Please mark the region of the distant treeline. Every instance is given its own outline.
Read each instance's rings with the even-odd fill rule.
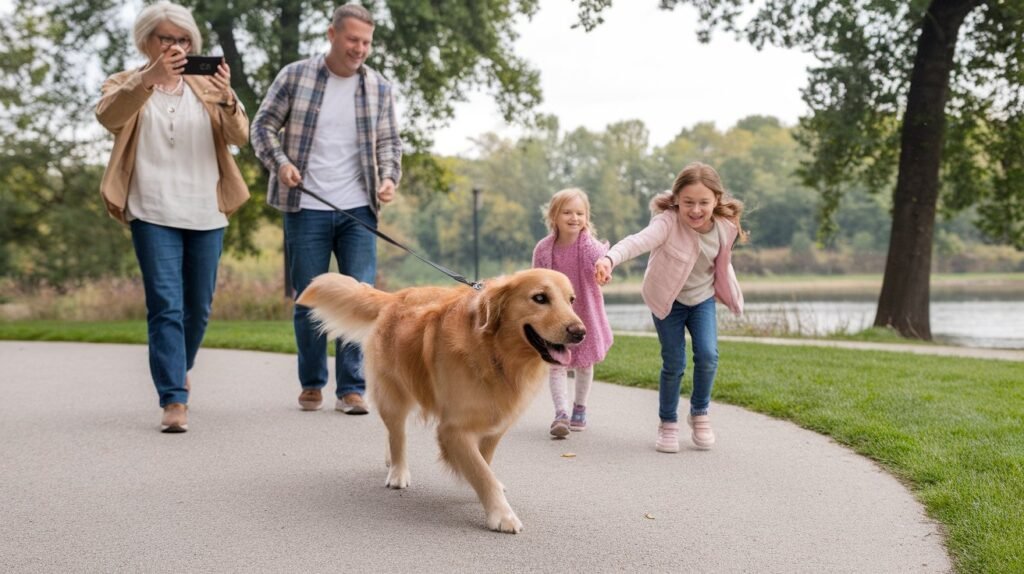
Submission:
[[[752,116],[723,131],[706,122],[683,130],[667,145],[650,147],[647,127],[639,120],[611,124],[602,133],[583,129],[562,133],[552,117],[543,128],[514,140],[486,134],[477,140],[475,158],[437,158],[447,177],[428,181],[412,178],[403,185],[403,199],[384,213],[384,229],[447,265],[470,273],[474,268],[472,188],[479,189],[479,258],[482,277],[529,265],[534,243],[546,234],[540,210],[555,191],[567,187],[581,187],[591,196],[592,218],[600,237],[614,242],[641,229],[651,218],[648,205],[652,195],[668,189],[678,171],[690,161],[705,161],[718,169],[728,190],[745,203],[744,225],[750,232],[750,242],[737,251],[737,263],[746,273],[765,274],[798,273],[879,273],[883,270],[890,228],[891,189],[851,189],[844,193],[834,222],[836,231],[826,236],[820,232],[820,195],[801,184],[795,172],[802,157],[792,129],[772,117]],[[986,247],[984,237],[972,223],[973,213],[968,211],[938,224],[935,261],[938,272],[1024,270],[1024,256],[1009,247]],[[398,283],[432,281],[431,271],[396,250],[381,249],[382,273],[391,274]],[[646,257],[629,263],[626,271],[634,275],[642,272]]]

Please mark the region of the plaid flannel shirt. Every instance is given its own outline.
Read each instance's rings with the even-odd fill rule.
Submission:
[[[252,122],[251,138],[257,157],[270,172],[267,199],[268,204],[284,212],[298,212],[302,193],[277,181],[281,165],[292,163],[304,177],[327,80],[329,75],[323,54],[285,66],[275,79]],[[392,86],[381,74],[363,65],[358,70],[360,83],[355,96],[357,139],[365,185],[372,209],[376,212],[379,207],[376,191],[384,179],[392,179],[397,187],[401,177],[402,144],[395,115]]]

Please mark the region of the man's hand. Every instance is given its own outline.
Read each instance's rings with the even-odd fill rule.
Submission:
[[[389,203],[395,198],[396,192],[395,182],[390,179],[384,179],[381,185],[377,192],[378,197],[381,203]]]
[[[302,181],[301,175],[298,169],[292,164],[283,164],[279,169],[278,176],[280,182],[291,188],[298,186]]]

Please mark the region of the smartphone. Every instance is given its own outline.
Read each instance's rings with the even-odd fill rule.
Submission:
[[[218,67],[223,58],[219,56],[187,56],[183,74],[190,75],[215,75]]]

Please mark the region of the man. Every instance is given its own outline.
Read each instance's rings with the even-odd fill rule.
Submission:
[[[363,63],[370,52],[375,27],[370,13],[357,3],[338,7],[326,35],[330,43],[328,53],[290,64],[279,73],[252,122],[252,143],[259,159],[270,172],[267,203],[283,212],[289,277],[298,295],[316,275],[328,272],[332,252],[341,273],[373,285],[376,271],[376,236],[345,214],[376,228],[379,205],[394,199],[401,172],[402,143],[398,133],[391,83]],[[298,352],[298,373],[302,390],[298,401],[303,410],[319,410],[322,405],[322,390],[328,379],[326,340],[311,323],[308,308],[295,305],[294,326]],[[336,342],[337,410],[349,414],[367,414],[360,348]],[[300,184],[346,212],[341,214],[296,188]]]

